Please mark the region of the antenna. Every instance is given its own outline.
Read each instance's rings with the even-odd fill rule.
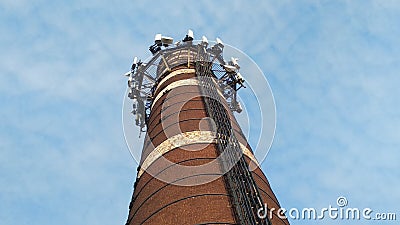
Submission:
[[[203,36],[202,37],[202,41],[201,42],[204,47],[207,47],[208,45],[208,41],[207,37]]]
[[[221,39],[217,37],[216,40],[217,44],[221,47],[224,47],[224,45]]]
[[[156,34],[155,37],[155,44],[157,44],[159,46],[163,45],[162,44],[162,35],[160,34]]]
[[[189,29],[186,36],[185,37],[182,41],[185,42],[189,42],[194,40],[194,36],[193,31]]]
[[[173,44],[173,38],[165,36],[162,36],[161,39],[161,41],[164,47],[168,47],[169,45]]]

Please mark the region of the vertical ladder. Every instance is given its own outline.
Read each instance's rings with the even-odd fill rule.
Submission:
[[[258,217],[257,210],[264,207],[258,188],[250,171],[237,139],[234,134],[228,112],[221,102],[225,101],[218,92],[218,86],[215,80],[215,76],[212,71],[212,63],[208,62],[196,62],[195,66],[196,70],[196,75],[200,82],[200,88],[202,92],[208,116],[214,120],[216,126],[218,155],[220,155],[222,167],[224,173],[224,180],[231,198],[232,206],[233,204],[236,219],[239,224],[247,224],[252,225],[257,224],[270,225],[268,218],[262,219]]]

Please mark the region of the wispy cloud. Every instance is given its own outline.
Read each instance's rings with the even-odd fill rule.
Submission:
[[[400,80],[398,76],[400,51],[398,22],[400,7],[396,1],[364,2],[351,1],[321,2],[266,1],[254,3],[238,1],[188,3],[183,1],[145,3],[141,2],[77,1],[68,2],[34,1],[3,1],[0,5],[1,46],[0,63],[0,115],[2,119],[0,129],[0,219],[6,224],[50,224],[61,221],[67,224],[98,224],[99,219],[104,224],[124,223],[136,166],[125,147],[121,123],[121,110],[126,80],[121,76],[129,67],[131,58],[136,55],[143,59],[149,56],[147,48],[155,34],[159,32],[180,39],[189,27],[194,30],[196,36],[205,35],[212,39],[219,37],[250,55],[266,74],[276,98],[277,110],[277,130],[275,142],[263,166],[282,205],[288,207],[307,207],[332,205],[338,195],[347,195],[351,205],[395,211],[399,209],[396,200],[400,197],[398,177],[400,111],[397,107]],[[293,221],[297,224],[310,224],[310,221]],[[317,221],[313,224],[329,224],[329,221]]]

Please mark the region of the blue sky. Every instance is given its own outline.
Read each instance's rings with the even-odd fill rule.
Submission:
[[[351,207],[370,208],[377,212],[396,212],[399,220],[400,178],[400,110],[399,106],[400,64],[400,3],[396,1],[275,1],[223,1],[219,2],[157,1],[52,1],[2,0],[0,4],[0,117],[0,224],[106,224],[125,224],[137,164],[131,157],[124,140],[121,121],[121,113],[126,81],[122,74],[128,70],[133,56],[147,58],[150,54],[147,49],[157,32],[178,38],[182,37],[190,27],[197,36],[220,37],[227,43],[247,53],[265,73],[275,96],[277,115],[276,136],[270,152],[262,165],[280,202],[285,208],[322,207],[334,205],[338,196],[346,196]],[[367,221],[292,221],[292,224],[394,224],[397,222]]]

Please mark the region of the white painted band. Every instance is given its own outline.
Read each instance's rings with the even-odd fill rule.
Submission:
[[[181,74],[186,74],[195,73],[195,69],[181,69],[174,71],[169,74],[161,80],[159,84],[158,84],[156,89],[155,92],[157,92],[160,86],[168,80],[173,77]]]
[[[176,148],[191,144],[205,144],[216,143],[216,136],[214,132],[210,131],[190,131],[192,132],[187,132],[176,135],[171,137],[163,142],[154,149],[145,159],[141,165],[140,169],[137,176],[139,178],[151,164],[159,158],[164,154]],[[239,142],[241,148],[243,152],[243,154],[250,158],[258,167],[259,164],[254,156],[250,150],[243,144]]]

